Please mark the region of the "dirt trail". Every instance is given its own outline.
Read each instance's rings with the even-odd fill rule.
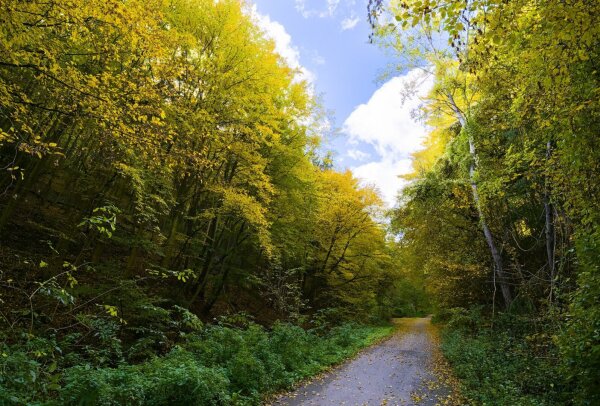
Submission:
[[[432,405],[453,403],[448,396],[451,392],[444,378],[440,378],[438,361],[439,355],[436,342],[433,338],[429,318],[418,319],[397,319],[398,329],[394,336],[387,340],[366,350],[352,360],[342,365],[325,376],[302,386],[295,391],[276,400],[272,405],[389,405]]]

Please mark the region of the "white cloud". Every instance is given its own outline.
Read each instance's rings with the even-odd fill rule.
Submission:
[[[427,132],[426,126],[414,119],[413,112],[420,107],[422,97],[426,96],[432,85],[433,81],[431,75],[425,76],[422,70],[416,69],[409,71],[406,75],[394,77],[375,92],[367,103],[357,106],[344,123],[343,130],[349,137],[350,144],[355,145],[362,143],[370,144],[375,150],[379,159],[375,160],[352,169],[353,173],[367,183],[375,184],[380,190],[385,201],[391,206],[395,203],[395,197],[399,189],[404,186],[405,181],[397,176],[411,172],[411,153],[419,150]]]
[[[322,56],[316,51],[312,54],[311,61],[316,65],[324,65],[326,62],[325,58]]]
[[[340,2],[340,0],[327,0],[327,9],[328,13],[330,16],[334,14]]]
[[[360,17],[357,17],[357,0],[295,0],[295,9],[305,18],[327,18],[336,20],[340,25],[342,31],[354,29],[360,21]]]
[[[322,18],[331,17],[335,14],[337,10],[341,0],[326,0],[325,2],[322,0],[295,0],[295,7],[297,11],[301,13],[304,18],[317,17]]]
[[[398,160],[388,159],[384,159],[380,161],[376,161],[361,165],[352,169],[353,174],[360,179],[366,184],[373,185],[377,188],[384,201],[389,207],[393,207],[396,201],[396,197],[399,190],[406,184],[406,180],[398,177],[399,174],[411,172],[412,160],[408,158]]]
[[[419,108],[422,97],[426,96],[432,84],[432,76],[424,77],[421,69],[415,69],[402,76],[394,77],[377,90],[366,104],[358,105],[344,123],[344,132],[350,136],[351,141],[361,141],[373,145],[380,156],[384,157],[400,155],[406,157],[419,148],[426,132],[424,125],[413,119],[413,111]],[[416,91],[415,95],[406,93]]]
[[[357,149],[351,149],[347,151],[347,155],[351,158],[357,161],[363,161],[371,157],[371,154],[368,153]]]
[[[273,40],[275,44],[275,50],[286,62],[288,66],[298,72],[297,80],[306,80],[310,85],[314,84],[316,78],[315,74],[302,65],[300,61],[300,51],[293,43],[290,35],[282,24],[271,19],[269,15],[263,15],[258,12],[256,4],[250,7],[249,13],[254,19],[258,25],[268,38]]]
[[[356,27],[360,20],[360,18],[355,16],[356,17],[348,17],[342,20],[341,25],[341,29],[345,31],[346,30],[350,30]]]

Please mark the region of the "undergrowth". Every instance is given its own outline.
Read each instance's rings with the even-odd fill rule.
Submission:
[[[442,332],[442,351],[451,364],[456,375],[461,381],[461,392],[468,400],[468,404],[476,405],[513,406],[567,405],[572,404],[569,394],[571,390],[565,379],[559,360],[558,350],[554,342],[554,337],[547,332],[553,329],[543,321],[509,314],[496,315],[492,325],[490,316],[482,316],[480,308],[468,310],[459,308],[451,310],[444,320],[446,324]]]
[[[29,348],[4,345],[0,359],[0,404],[91,405],[154,405],[177,404],[210,405],[257,405],[265,395],[289,387],[302,379],[318,373],[330,366],[352,356],[362,348],[390,334],[393,328],[389,326],[375,327],[353,324],[344,324],[326,331],[307,330],[291,324],[277,323],[269,330],[251,322],[242,327],[221,323],[204,327],[184,340],[167,354],[136,365],[124,362],[114,367],[93,367],[89,362],[62,369],[54,363],[43,363],[44,354],[58,349],[57,344],[49,341],[34,343]]]

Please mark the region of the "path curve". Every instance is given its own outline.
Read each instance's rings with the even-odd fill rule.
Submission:
[[[273,404],[294,406],[307,405],[315,406],[340,405],[350,406],[359,405],[425,405],[452,404],[451,390],[440,375],[437,360],[439,354],[436,341],[433,337],[429,317],[416,319],[398,319],[394,321],[398,326],[397,331],[391,338],[364,351],[355,358],[337,368],[330,373],[300,387],[293,392],[277,399]]]

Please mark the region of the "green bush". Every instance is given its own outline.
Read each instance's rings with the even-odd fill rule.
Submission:
[[[60,404],[97,405],[144,405],[189,404],[200,405],[259,404],[263,394],[288,387],[292,384],[356,353],[359,349],[392,332],[392,327],[372,327],[349,324],[332,329],[328,333],[320,335],[290,324],[276,323],[271,331],[250,322],[245,329],[223,325],[206,326],[200,333],[188,335],[186,342],[166,355],[138,365],[122,365],[116,368],[93,368],[89,366],[79,366],[67,369],[64,375],[64,385],[59,394]]]
[[[54,339],[47,339],[38,337],[28,336],[28,340],[22,345],[12,345],[0,344],[0,405],[23,404],[32,404],[34,400],[45,397],[53,390],[58,387],[57,382],[61,376],[56,372],[57,366],[56,359],[62,355],[60,349]]]
[[[493,327],[486,325],[480,309],[469,311],[464,309],[455,311],[442,332],[442,351],[450,362],[456,375],[462,381],[462,393],[475,405],[545,405],[568,404],[568,389],[560,373],[558,352],[548,334],[532,331],[531,323],[511,315],[497,316]]]
[[[559,335],[559,344],[564,361],[564,372],[570,382],[577,387],[576,396],[577,403],[583,405],[595,405],[600,404],[600,267],[600,232],[580,239],[577,246],[580,263],[582,270],[578,276],[578,289],[572,296],[567,322],[567,327]]]
[[[278,323],[273,326],[270,338],[270,347],[275,353],[279,355],[286,371],[299,371],[306,365],[307,356],[311,351],[311,345],[317,338],[300,327],[288,324]]]
[[[229,382],[222,370],[214,368],[207,368],[199,364],[192,354],[183,350],[175,350],[167,356],[136,366],[127,365],[117,368],[94,369],[82,366],[72,368],[66,373],[65,380],[66,385],[61,392],[61,403],[83,405],[156,405],[175,404],[220,405],[228,404]]]

